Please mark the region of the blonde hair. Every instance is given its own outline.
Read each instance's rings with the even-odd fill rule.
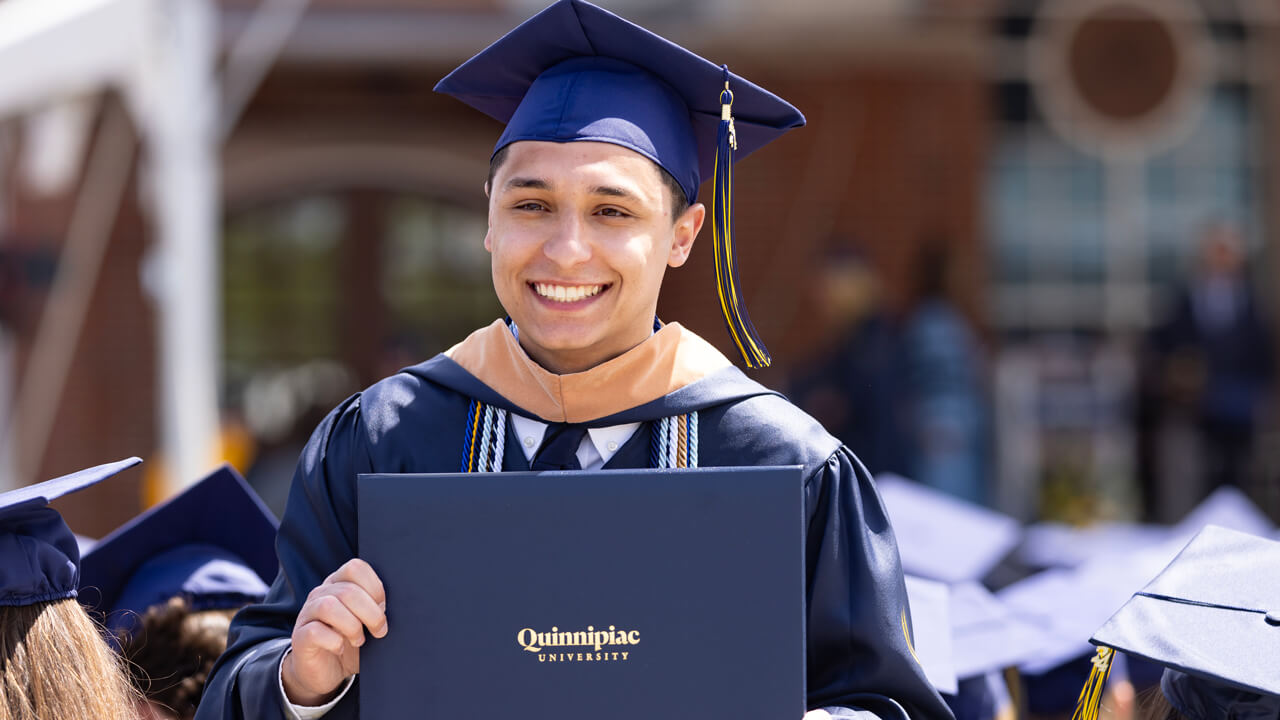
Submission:
[[[130,720],[135,716],[134,703],[137,695],[130,686],[120,658],[107,644],[100,629],[73,597],[26,606],[0,606],[0,720]]]
[[[1135,718],[1142,720],[1187,720],[1184,716],[1171,704],[1163,693],[1159,683],[1139,694]]]

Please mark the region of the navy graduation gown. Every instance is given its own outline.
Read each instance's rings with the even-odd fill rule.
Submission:
[[[867,711],[857,717],[947,719],[952,715],[927,680],[909,645],[909,611],[895,538],[870,474],[848,450],[797,408],[729,365],[657,399],[586,423],[595,427],[644,422],[605,467],[649,467],[650,421],[696,410],[699,415],[699,466],[803,465],[806,477],[808,638],[808,707],[839,706]],[[444,354],[384,380],[343,402],[318,426],[300,458],[276,543],[281,569],[265,601],[242,610],[232,623],[228,648],[211,673],[196,720],[288,717],[278,690],[278,670],[297,615],[309,591],[346,561],[358,555],[355,477],[360,473],[458,472],[467,414],[472,399],[533,417]],[[358,717],[359,679],[326,718],[342,720]],[[513,433],[507,432],[504,470],[529,469]],[[475,704],[483,712],[483,696]]]

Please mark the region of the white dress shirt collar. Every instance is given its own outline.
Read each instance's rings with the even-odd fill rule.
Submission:
[[[589,428],[587,436],[576,452],[581,468],[588,470],[598,469],[608,462],[640,426],[640,422],[599,428]],[[547,424],[512,413],[510,414],[511,428],[515,433],[527,461],[531,461],[541,444],[547,428]]]

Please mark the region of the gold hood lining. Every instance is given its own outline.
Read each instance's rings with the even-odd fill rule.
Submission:
[[[668,323],[642,343],[619,356],[583,372],[561,375],[551,373],[530,359],[502,319],[478,330],[444,353],[473,375],[517,406],[549,422],[581,423],[612,415],[658,399],[731,365],[730,361],[713,346],[678,323]]]

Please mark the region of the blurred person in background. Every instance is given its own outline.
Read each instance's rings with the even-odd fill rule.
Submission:
[[[99,627],[76,600],[80,569],[78,541],[58,512],[47,505],[51,500],[95,484],[139,462],[136,457],[0,494],[0,720],[133,720],[139,699],[131,689],[123,663],[106,642]]]
[[[965,500],[981,504],[989,503],[988,473],[989,411],[986,387],[984,354],[978,336],[962,314],[948,298],[948,254],[942,242],[925,242],[915,262],[916,304],[904,322],[902,343],[906,379],[905,396],[909,409],[911,478]]]
[[[836,243],[822,254],[814,269],[815,304],[823,313],[822,337],[827,338],[814,357],[798,369],[791,383],[791,397],[853,451],[873,473],[893,473],[906,476],[911,470],[905,445],[901,374],[902,352],[898,324],[884,309],[882,288],[875,269],[860,252],[843,243]]]
[[[1220,219],[1205,226],[1200,237],[1196,265],[1183,288],[1178,291],[1170,317],[1153,331],[1154,368],[1161,397],[1157,400],[1163,421],[1180,414],[1191,419],[1199,433],[1200,459],[1207,485],[1198,496],[1202,496],[1222,484],[1245,486],[1252,458],[1255,432],[1271,385],[1274,360],[1271,334],[1246,272],[1246,256],[1239,228]],[[1147,487],[1149,496],[1159,490]]]

